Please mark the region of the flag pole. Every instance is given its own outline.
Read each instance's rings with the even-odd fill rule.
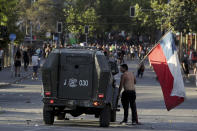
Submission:
[[[148,56],[157,46],[160,42],[166,35],[168,33],[171,31],[172,27],[158,40],[160,41],[157,41],[153,48],[150,50],[140,62],[139,64],[141,64]]]

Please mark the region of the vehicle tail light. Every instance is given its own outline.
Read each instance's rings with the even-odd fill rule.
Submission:
[[[98,106],[100,104],[96,101],[94,102],[93,103],[94,106]]]
[[[50,104],[53,104],[54,102],[54,100],[50,100]]]
[[[100,98],[104,98],[104,94],[98,94],[99,99]]]
[[[46,97],[47,96],[50,96],[51,94],[51,92],[45,92]]]

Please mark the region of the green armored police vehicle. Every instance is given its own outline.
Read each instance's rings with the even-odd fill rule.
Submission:
[[[75,49],[57,49],[53,50],[49,56],[44,64],[42,69],[43,91],[43,101],[44,105],[43,110],[43,117],[45,124],[53,125],[54,121],[54,118],[56,115],[58,119],[65,119],[65,114],[68,113],[75,117],[79,116],[82,114],[93,114],[96,118],[100,118],[100,127],[109,127],[110,121],[113,122],[116,120],[117,102],[118,88],[115,87],[114,75],[118,73],[118,69],[116,63],[107,59],[104,54],[100,51],[88,49]]]

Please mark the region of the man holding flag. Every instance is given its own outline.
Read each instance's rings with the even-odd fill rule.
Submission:
[[[181,72],[181,68],[178,57],[177,52],[175,45],[175,42],[173,36],[172,31],[170,31],[166,33],[152,50],[148,53],[148,57],[152,66],[153,66],[154,70],[155,71],[161,86],[164,97],[165,104],[168,111],[174,108],[183,102],[184,102],[185,94],[185,92],[183,80]]]
[[[144,58],[141,62],[140,64],[144,61],[147,56],[148,56],[150,62],[156,74],[161,85],[165,103],[167,110],[169,111],[179,105],[183,102],[184,102],[185,96],[185,92],[183,80],[181,72],[181,68],[178,57],[174,39],[173,36],[172,31],[168,31],[161,39],[150,51]],[[131,99],[130,102],[132,110],[132,118],[133,123],[139,124],[137,114],[136,105],[131,103],[135,103],[136,95],[131,93],[131,95],[126,99]],[[124,103],[124,91],[121,100],[123,105],[124,111],[124,117],[123,122],[127,122],[128,114],[128,107],[129,103],[128,100]],[[121,78],[121,80],[119,90],[119,95],[121,91],[124,84],[122,84],[128,81],[128,79],[124,80],[124,73]],[[128,72],[128,68],[126,64],[126,70],[123,70],[124,65],[121,65],[121,72],[126,73]],[[134,88],[134,90],[130,89],[135,92]],[[134,96],[134,99],[131,98]]]

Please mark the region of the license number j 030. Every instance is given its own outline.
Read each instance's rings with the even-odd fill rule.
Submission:
[[[83,87],[88,87],[89,83],[88,80],[79,80],[71,78],[72,79],[68,79],[67,81],[67,78],[64,82],[64,86],[68,86],[69,87],[74,88],[78,86]]]

